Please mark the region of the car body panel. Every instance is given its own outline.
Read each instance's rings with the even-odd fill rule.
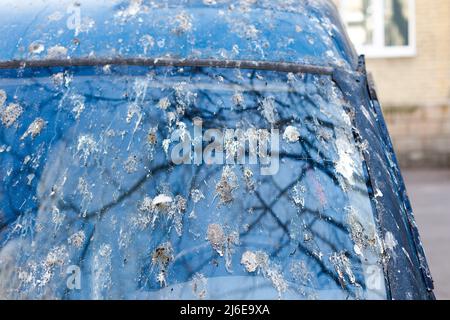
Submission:
[[[97,59],[107,61],[101,66],[110,68],[108,59],[151,58],[150,65],[156,65],[158,60],[171,59],[196,62],[206,59],[213,60],[283,62],[307,66],[331,67],[330,78],[342,92],[346,100],[349,114],[353,114],[351,128],[356,142],[364,158],[368,180],[367,186],[381,240],[382,253],[388,296],[393,299],[433,299],[432,282],[405,188],[378,100],[368,81],[363,58],[358,59],[341,23],[336,9],[329,1],[315,0],[297,1],[240,1],[236,3],[225,1],[170,1],[153,4],[140,1],[109,3],[105,1],[95,3],[82,1],[76,6],[53,1],[14,2],[6,0],[0,9],[0,30],[5,36],[0,45],[0,64],[6,71],[0,79],[0,87],[9,78],[27,77],[27,62],[34,61],[59,61],[63,64],[78,59]],[[0,238],[4,245],[14,233],[14,229],[24,216],[20,214],[8,215],[2,218]],[[8,62],[19,61],[24,68],[24,72],[9,71]],[[80,12],[81,24],[73,28],[71,22],[76,12]],[[50,71],[54,74],[73,70],[70,66]],[[21,127],[22,135],[30,123],[31,119]],[[18,15],[7,15],[10,10],[15,10]],[[32,76],[40,73],[47,75],[45,68]],[[6,129],[1,127],[2,135],[7,133]]]
[[[0,61],[40,59],[56,56],[76,58],[85,57],[106,57],[201,58],[265,61],[279,61],[327,65],[332,64],[355,67],[357,63],[357,57],[347,38],[334,7],[327,1],[243,1],[234,3],[222,1],[207,6],[201,1],[164,1],[156,3],[137,1],[78,1],[79,7],[72,7],[70,2],[42,1],[2,1],[0,31],[4,35],[0,44]],[[69,29],[75,12],[79,12],[80,27]],[[15,11],[16,15],[8,15],[8,11]]]

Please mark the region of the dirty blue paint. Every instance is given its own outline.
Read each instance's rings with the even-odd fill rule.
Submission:
[[[245,1],[233,3],[234,8],[230,9],[231,2],[218,0],[216,5],[204,5],[202,1],[164,1],[151,4],[145,1],[139,6],[139,10],[127,13],[131,5],[129,1],[112,3],[108,1],[78,1],[81,25],[78,31],[67,27],[67,20],[72,21],[73,11],[67,9],[71,3],[56,1],[18,1],[7,0],[2,2],[0,10],[0,30],[2,37],[0,44],[0,61],[46,58],[51,47],[60,46],[67,48],[67,57],[75,58],[92,56],[99,57],[139,57],[210,58],[244,60],[266,60],[356,67],[357,58],[353,49],[349,44],[335,9],[328,1],[259,1],[254,4],[249,0],[248,10]],[[176,19],[179,14],[187,16],[189,24],[185,29],[177,27],[180,21]],[[29,49],[33,43],[40,43],[45,47],[41,53],[32,54]],[[150,35],[155,43],[145,49],[145,40]]]
[[[202,298],[202,292],[192,292],[192,284],[202,288],[204,274],[208,280],[206,298],[232,298],[415,299],[433,299],[431,279],[402,179],[377,98],[367,81],[363,59],[359,59],[346,35],[334,6],[328,1],[166,1],[155,4],[145,1],[124,1],[111,4],[107,1],[79,1],[77,8],[57,1],[6,1],[0,6],[0,61],[91,58],[165,58],[270,61],[333,67],[333,75],[287,74],[282,72],[208,68],[141,67],[136,66],[24,68],[0,70],[0,87],[7,95],[1,113],[14,102],[21,106],[22,114],[8,127],[3,119],[0,128],[0,257],[3,267],[0,271],[9,281],[0,281],[0,297],[27,298]],[[245,189],[245,179],[241,177],[239,195],[231,206],[217,204],[216,184],[221,178],[222,168],[201,167],[186,170],[168,163],[160,143],[168,134],[166,113],[156,107],[165,94],[175,103],[184,102],[185,112],[176,120],[188,122],[200,115],[210,127],[237,127],[242,119],[258,127],[272,128],[260,114],[262,100],[273,97],[280,123],[274,124],[282,133],[288,124],[300,126],[301,144],[294,146],[282,141],[282,164],[274,182],[256,174],[259,197]],[[187,201],[180,224],[176,216],[143,223],[143,230],[132,226],[132,222],[149,217],[139,215],[146,196],[155,199],[164,182],[168,183],[172,197]],[[241,244],[228,244],[233,259],[223,257],[207,238],[208,226],[219,222],[228,238],[236,231]],[[280,188],[292,188],[298,179],[306,188],[302,200],[315,206],[292,205],[292,193],[276,196]],[[250,251],[267,253],[267,265],[259,265],[253,275],[243,261]],[[236,214],[244,204],[257,213],[266,202],[273,205],[272,215],[253,220],[254,216]],[[352,154],[352,184],[348,180],[339,137],[350,140],[347,152]],[[74,265],[81,269],[81,289],[66,285],[66,268]],[[243,90],[248,109],[232,109],[233,85]],[[362,226],[376,230],[372,239],[367,229],[359,234],[359,224],[347,221],[352,207]],[[206,199],[196,205],[190,197],[190,185],[202,190]],[[252,286],[255,278],[261,285],[232,296],[227,290],[246,285]],[[38,118],[44,125],[34,137],[24,135]],[[147,140],[153,127],[159,147],[149,148]],[[184,82],[195,88],[178,93],[175,87]],[[81,25],[74,29],[70,23],[79,11]],[[263,237],[256,231],[248,232],[243,227],[248,225],[265,232]],[[292,262],[305,262],[294,266],[302,271],[294,277]],[[199,104],[191,102],[188,92],[196,94]],[[198,218],[188,217],[192,209],[197,211]],[[133,104],[138,104],[137,114],[131,113]]]

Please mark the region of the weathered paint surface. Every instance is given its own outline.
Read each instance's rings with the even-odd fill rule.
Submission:
[[[6,36],[0,44],[0,60],[41,60],[92,57],[209,58],[223,60],[284,61],[334,67],[333,75],[214,68],[174,67],[130,67],[122,66],[6,69],[0,71],[0,229],[0,297],[27,298],[218,298],[342,299],[431,298],[428,271],[396,162],[377,103],[366,87],[364,70],[357,68],[355,55],[344,34],[333,7],[326,1],[229,1],[149,2],[135,0],[111,4],[101,1],[94,5],[80,1],[81,24],[72,29],[64,25],[66,8],[54,1],[37,2],[16,16],[5,15],[4,9],[19,9],[20,4],[6,2],[0,9],[0,29]],[[225,155],[225,163],[196,163],[191,155],[176,164],[170,157],[176,150],[173,133],[190,148],[208,142],[195,140],[194,124],[201,118],[203,128],[235,129],[240,138],[270,140],[260,129],[279,130],[279,170],[270,177],[260,173],[261,164],[232,164]],[[226,155],[241,151],[239,140],[224,133],[222,150]],[[68,289],[66,270],[79,267],[82,281],[78,290]],[[12,23],[27,18],[32,24]],[[265,161],[268,154],[257,154]]]
[[[3,35],[0,44],[0,61],[28,59],[94,57],[152,57],[211,58],[245,60],[274,60],[328,65],[355,66],[357,58],[346,38],[334,8],[327,0],[297,1],[274,1],[270,0],[254,1],[232,1],[222,0],[210,2],[198,0],[190,1],[160,1],[154,2],[138,0],[124,1],[77,1],[78,7],[60,1],[48,0],[21,2],[5,0],[0,8],[0,31]],[[79,27],[68,28],[77,16],[72,12],[79,12]]]

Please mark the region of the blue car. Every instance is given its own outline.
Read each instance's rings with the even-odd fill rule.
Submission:
[[[0,8],[0,241],[0,299],[368,299],[434,299],[432,281],[411,208],[374,86],[366,73],[364,57],[358,57],[330,0],[282,0],[82,1],[75,2],[2,0]]]

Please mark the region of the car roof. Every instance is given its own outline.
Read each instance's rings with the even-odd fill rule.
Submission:
[[[121,1],[85,1],[28,0],[24,1],[2,0],[0,6],[0,30],[2,37],[0,44],[0,62],[15,60],[38,60],[54,58],[87,58],[148,57],[157,58],[274,61],[319,65],[338,66],[354,69],[357,64],[357,56],[340,21],[336,8],[329,0],[243,0],[239,1],[215,0],[174,1],[170,0],[154,2],[141,0]]]

